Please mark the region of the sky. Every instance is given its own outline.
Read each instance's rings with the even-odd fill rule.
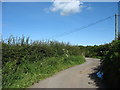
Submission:
[[[1,42],[1,38],[2,26],[2,3],[0,1],[0,40]]]
[[[17,36],[19,36],[18,37],[23,35],[27,37],[28,36],[30,36],[30,39],[35,40],[56,40],[60,42],[68,42],[73,45],[85,45],[83,46],[90,45],[99,45],[111,42],[115,37],[115,25],[114,16],[107,20],[84,29],[80,30],[79,29],[83,26],[90,24],[113,15],[118,12],[118,9],[117,2],[80,2],[77,0],[74,1],[76,2],[72,3],[68,2],[70,3],[51,2],[3,2],[2,7],[2,25],[3,23],[2,31],[3,39],[7,39],[10,35]],[[76,32],[68,33],[74,30],[78,30]]]

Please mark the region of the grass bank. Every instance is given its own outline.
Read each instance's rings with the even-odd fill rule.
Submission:
[[[11,69],[16,67],[15,64],[15,62],[7,63],[5,67],[9,67],[2,70],[9,73],[9,75],[7,74],[5,74],[4,79],[4,88],[23,88],[33,85],[34,83],[44,79],[51,76],[60,71],[66,69],[75,65],[81,64],[86,61],[85,60],[83,57],[84,56],[72,56],[68,57],[53,57],[44,59],[41,61],[35,62],[33,63],[29,62],[28,64],[28,62],[21,64],[23,65],[17,66],[17,69],[14,73],[13,71],[15,70],[11,70]]]

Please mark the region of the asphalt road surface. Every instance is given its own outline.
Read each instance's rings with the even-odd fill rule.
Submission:
[[[95,72],[97,68],[100,64],[100,60],[98,59],[90,58],[86,58],[86,62],[83,64],[72,67],[57,73],[58,74],[53,75],[53,76],[41,81],[37,83],[36,83],[29,88],[102,88],[104,87],[98,78],[96,78]]]

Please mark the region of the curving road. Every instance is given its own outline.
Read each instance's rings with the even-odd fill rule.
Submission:
[[[55,75],[53,75],[53,76],[39,82],[30,87],[31,88],[103,88],[103,86],[100,81],[96,78],[95,74],[94,74],[96,70],[94,69],[96,68],[100,65],[100,61],[99,59],[87,58],[86,57],[86,62],[83,64],[75,66],[60,72]]]

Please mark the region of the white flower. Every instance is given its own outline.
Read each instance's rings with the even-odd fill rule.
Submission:
[[[66,57],[68,57],[68,54],[66,54]]]
[[[61,49],[64,51],[66,49]]]
[[[67,52],[68,54],[68,49]]]

